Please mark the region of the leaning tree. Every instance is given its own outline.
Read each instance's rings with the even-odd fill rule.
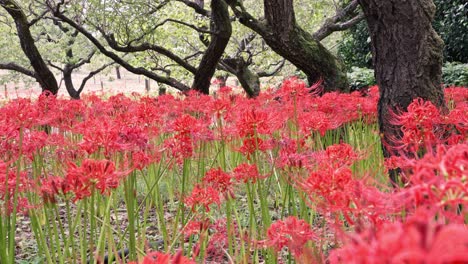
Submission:
[[[31,27],[37,23],[40,19],[34,19],[29,21],[21,6],[13,0],[0,0],[0,5],[10,16],[13,19],[22,50],[29,60],[33,70],[31,70],[11,62],[7,63],[0,63],[0,69],[14,70],[20,72],[36,79],[44,91],[48,91],[53,94],[57,94],[59,88],[55,77],[49,68],[35,44],[35,41],[31,33]]]
[[[380,130],[382,137],[384,157],[388,157],[393,154],[400,154],[395,152],[395,143],[401,136],[400,127],[392,124],[392,113],[408,109],[408,105],[416,98],[420,98],[430,101],[443,110],[445,106],[443,89],[441,85],[441,78],[443,42],[432,27],[432,22],[436,8],[432,0],[415,0],[411,1],[401,0],[358,0],[364,12],[370,34],[376,80],[380,88],[380,99],[378,105],[378,116]],[[397,178],[396,171],[389,176],[394,183]]]
[[[322,27],[317,32],[313,33],[308,32],[301,27],[298,23],[296,17],[293,0],[263,0],[264,16],[259,18],[253,16],[240,0],[227,0],[239,22],[259,34],[274,51],[289,61],[306,74],[309,83],[316,82],[321,79],[324,81],[325,91],[340,90],[345,92],[349,88],[343,63],[327,49],[321,44],[321,40],[336,31],[344,30],[355,25],[363,18],[361,13],[349,19],[349,14],[355,11],[358,6],[357,0],[351,2],[343,8],[338,8],[335,16],[326,20]]]

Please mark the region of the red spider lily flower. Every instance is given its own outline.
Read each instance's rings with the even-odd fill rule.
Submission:
[[[185,202],[186,206],[191,207],[193,212],[194,210],[195,212],[195,207],[201,205],[199,206],[203,206],[206,211],[209,212],[210,210],[209,206],[213,204],[217,204],[219,206],[221,202],[220,197],[220,195],[218,191],[211,187],[202,188],[199,186],[195,186],[190,196],[185,199]]]
[[[270,147],[267,142],[258,137],[250,137],[243,140],[243,145],[237,150],[240,152],[244,155],[250,160],[251,155],[256,151],[262,151],[262,152],[267,150],[271,148]]]
[[[279,147],[279,156],[275,165],[278,167],[283,169],[287,167],[292,168],[296,167],[297,168],[301,168],[305,166],[308,161],[308,156],[304,153],[297,153],[305,149],[305,141],[302,139],[298,141],[285,136],[281,136],[283,137],[275,144]]]
[[[328,162],[331,162],[330,166],[337,168],[340,167],[347,166],[351,166],[355,161],[359,160],[360,156],[359,154],[355,152],[351,145],[343,143],[339,144],[332,145],[326,148],[325,152]]]
[[[304,81],[297,79],[299,78],[293,77],[295,78],[291,78],[284,80],[281,86],[275,93],[275,95],[285,101],[298,100],[304,97],[317,95],[321,93],[323,89],[322,85],[323,81],[322,79],[319,80],[309,88]]]
[[[113,162],[108,160],[97,160],[85,159],[79,167],[72,163],[70,164],[65,177],[65,181],[67,182],[67,188],[66,192],[73,192],[75,195],[75,201],[91,196],[93,189],[99,190],[101,194],[109,193],[111,189],[117,188],[123,176],[129,172],[120,172],[115,170],[115,166]]]
[[[450,124],[454,125],[457,130],[464,139],[466,139],[468,131],[468,102],[463,102],[465,103],[458,103],[450,112],[447,116],[445,121],[449,124]]]
[[[83,135],[83,139],[81,143],[79,143],[80,147],[84,150],[89,154],[91,154],[101,149],[104,150],[104,155],[108,156],[111,152],[112,153],[124,150],[129,146],[121,143],[119,134],[120,126],[116,123],[105,119],[101,120],[96,119],[85,123],[82,123],[79,128]]]
[[[277,221],[270,226],[267,231],[267,238],[266,245],[270,246],[277,252],[281,251],[283,247],[288,247],[293,256],[297,258],[301,256],[307,242],[316,239],[316,236],[312,230],[310,226],[306,221],[298,219],[294,216],[290,216],[283,220]]]
[[[440,163],[440,169],[444,176],[451,178],[459,178],[467,180],[468,176],[468,144],[459,144],[449,148],[442,157]]]
[[[468,231],[467,227],[461,224],[450,224],[446,225],[434,222],[431,218],[422,219],[415,216],[404,223],[398,222],[390,223],[386,223],[377,228],[373,228],[367,229],[358,234],[352,234],[344,246],[331,252],[329,260],[331,264],[342,263],[412,263],[416,264],[423,263],[468,263]]]
[[[256,164],[252,164],[242,163],[237,166],[233,171],[233,176],[237,182],[241,182],[245,183],[249,182],[254,183],[259,179],[263,179],[267,177],[259,174]]]
[[[229,244],[229,236],[234,238],[238,238],[240,234],[239,233],[238,227],[235,221],[231,223],[231,234],[228,233],[227,223],[226,218],[221,218],[223,219],[218,219],[215,223],[210,226],[210,229],[212,234],[209,239],[208,245],[206,249],[208,257],[217,263],[222,263],[228,250]]]
[[[193,142],[191,137],[186,135],[177,135],[172,138],[165,140],[164,145],[165,148],[169,149],[171,156],[174,157],[179,164],[182,164],[184,159],[186,159],[192,157],[193,153]]]
[[[0,200],[2,205],[0,208],[0,214],[4,214],[9,215],[13,212],[14,206],[13,201],[13,197],[16,191],[19,193],[16,208],[17,212],[25,212],[31,207],[29,204],[27,199],[20,196],[29,190],[31,185],[26,172],[21,172],[17,176],[15,168],[9,168],[9,165],[5,163],[0,161]],[[8,195],[8,204],[5,203]],[[3,210],[3,206],[4,207],[6,211]]]
[[[459,144],[452,146],[439,145],[433,148],[433,151],[427,152],[422,158],[411,158],[403,157],[391,159],[392,165],[401,168],[403,177],[407,183],[405,187],[399,191],[399,194],[406,197],[406,203],[408,207],[422,206],[427,205],[449,206],[468,205],[467,193],[468,193],[467,169],[468,165],[468,144]],[[441,211],[442,215],[446,211]]]
[[[223,193],[232,192],[232,188],[231,175],[225,172],[220,168],[215,168],[208,170],[202,180],[206,185],[206,186],[210,186],[217,190],[218,192]]]
[[[43,199],[44,203],[57,203],[56,196],[61,194],[65,194],[68,188],[66,181],[62,177],[54,176],[49,176],[44,181],[43,179],[42,184],[40,188],[40,192]]]
[[[351,168],[343,167],[335,170],[330,169],[317,172],[310,173],[309,177],[304,180],[297,180],[297,187],[305,193],[317,207],[318,211],[331,212],[339,211],[345,213],[350,211],[350,204],[357,198],[354,191],[357,183],[352,177]]]
[[[269,116],[267,112],[254,108],[249,109],[251,110],[246,110],[242,115],[236,126],[238,131],[238,134],[242,137],[250,136],[254,136],[258,134],[270,134],[271,132],[269,125]]]
[[[427,150],[432,146],[443,142],[444,138],[444,133],[446,133],[444,123],[445,123],[444,119],[437,108],[429,101],[425,101],[420,98],[417,98],[408,106],[407,111],[397,114],[393,114],[393,120],[390,121],[394,125],[400,126],[403,133],[401,139],[393,139],[392,145],[396,148],[403,148],[415,153],[422,147],[426,147]]]
[[[137,263],[138,262],[129,262],[129,264],[195,264],[195,262],[183,256],[182,255],[182,251],[180,251],[173,255],[167,254],[159,252],[151,252],[146,255],[141,262]]]
[[[208,129],[207,123],[202,120],[199,120],[192,116],[187,114],[184,114],[177,118],[171,123],[167,129],[168,132],[173,132],[174,134],[173,138],[170,138],[164,141],[164,146],[169,149],[173,157],[175,157],[178,163],[182,163],[183,159],[190,158],[193,154],[193,149],[195,145],[198,141],[205,140],[210,140],[214,137],[212,131]]]
[[[183,232],[186,238],[187,238],[193,235],[198,235],[207,230],[211,226],[211,222],[209,218],[205,218],[207,219],[201,221],[195,220],[193,220],[189,221],[183,229]]]
[[[298,118],[298,124],[300,128],[302,134],[303,134],[307,137],[311,135],[311,132],[318,131],[322,137],[326,132],[330,130],[335,129],[341,124],[337,122],[337,119],[332,119],[327,116],[324,112],[318,111],[314,111],[311,113],[305,112],[300,114]]]
[[[447,102],[452,101],[457,105],[460,103],[464,103],[468,102],[468,91],[467,87],[447,87],[445,90],[445,97]]]

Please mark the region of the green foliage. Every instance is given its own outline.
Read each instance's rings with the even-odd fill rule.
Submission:
[[[454,63],[445,63],[442,70],[442,83],[446,86],[468,86],[468,64]],[[350,84],[351,90],[358,90],[370,86],[375,85],[376,81],[374,75],[374,70],[367,68],[352,67],[352,69],[347,75]]]
[[[374,75],[374,70],[366,68],[352,67],[352,71],[348,73],[347,77],[349,81],[351,90],[353,91],[358,90],[362,88],[370,86],[375,85],[376,81]]]
[[[434,27],[444,41],[445,43],[444,56],[446,61],[458,61],[464,63],[468,63],[468,2],[465,0],[434,0],[437,7],[437,11],[435,16]]]
[[[342,42],[338,46],[338,55],[344,60],[345,64],[349,67],[356,66],[354,67],[368,68],[372,68],[372,56],[370,46],[370,37],[368,31],[366,22],[362,21],[348,31],[343,34],[343,38]]]
[[[453,85],[458,86],[468,86],[468,64],[454,63],[446,63],[443,68],[443,83],[447,86]]]
[[[456,61],[464,63],[468,63],[468,3],[464,0],[433,0],[437,7],[437,12],[434,19],[434,27],[445,43],[444,56],[444,60],[450,62]],[[338,45],[338,53],[348,67],[356,66],[359,67],[366,67],[370,68],[372,66],[371,59],[370,39],[366,23],[363,21],[355,27],[344,33],[342,42]]]

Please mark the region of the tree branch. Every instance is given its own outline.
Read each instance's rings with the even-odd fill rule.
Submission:
[[[107,35],[103,34],[104,38],[110,47],[116,51],[129,53],[136,52],[148,51],[149,50],[154,51],[169,58],[187,70],[192,73],[196,73],[197,69],[186,61],[167,49],[158,45],[151,44],[147,43],[143,43],[139,45],[132,45],[122,46],[118,44],[113,35],[114,34]]]
[[[187,6],[193,8],[195,12],[206,17],[210,17],[211,16],[211,12],[205,9],[200,5],[195,2],[188,0],[175,0],[185,4]]]
[[[357,9],[359,5],[358,0],[354,0],[342,9],[338,9],[336,14],[332,17],[325,20],[324,24],[313,34],[313,38],[320,41],[327,37],[334,32],[338,31],[342,31],[350,28],[357,24],[364,19],[364,13],[359,13],[348,20],[343,22],[340,22],[353,13]]]
[[[173,78],[169,77],[164,77],[156,74],[141,67],[135,67],[131,65],[115,53],[106,49],[93,35],[83,27],[78,24],[63,14],[60,10],[58,5],[55,7],[50,6],[52,10],[53,15],[77,30],[92,42],[97,48],[101,53],[110,58],[115,62],[134,74],[143,75],[149,78],[158,82],[166,84],[175,88],[181,91],[186,91],[190,89],[188,86],[180,82]]]
[[[114,64],[115,64],[115,62],[111,62],[111,63],[104,64],[104,65],[97,69],[93,71],[92,71],[83,79],[79,88],[77,91],[78,94],[81,94],[88,80],[108,67]]]
[[[0,69],[6,70],[10,70],[18,72],[33,78],[35,78],[37,77],[34,71],[28,69],[22,66],[18,65],[14,63],[0,63]]]

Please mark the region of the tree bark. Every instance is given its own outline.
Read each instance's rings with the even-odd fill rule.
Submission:
[[[55,95],[58,91],[58,85],[55,77],[46,64],[43,59],[36,46],[30,31],[30,24],[29,24],[26,16],[20,6],[14,0],[0,0],[0,4],[8,13],[13,19],[15,23],[22,50],[29,60],[35,72],[35,78],[40,85],[43,91],[48,91]]]
[[[378,105],[378,113],[379,125],[382,138],[384,156],[388,157],[393,154],[402,154],[395,152],[395,140],[401,138],[400,127],[393,125],[389,122],[392,118],[392,113],[407,109],[408,105],[417,97],[428,100],[441,109],[445,109],[445,104],[443,90],[441,84],[441,75],[443,42],[434,30],[431,23],[435,13],[435,6],[432,0],[414,0],[410,1],[404,0],[360,0],[360,4],[364,11],[370,32],[376,80],[380,88],[380,99]],[[394,183],[397,178],[396,173],[392,171],[390,178]]]
[[[344,65],[317,40],[310,34],[297,25],[293,5],[293,0],[264,0],[264,9],[265,21],[261,21],[254,18],[242,8],[239,8],[239,2],[234,0],[229,1],[231,7],[241,23],[258,33],[275,52],[289,61],[298,68],[305,73],[310,84],[314,83],[323,78],[325,91],[349,91]]]
[[[68,70],[66,66],[65,69],[63,71],[63,78],[66,89],[68,93],[72,99],[80,99],[80,92],[77,91],[74,87],[74,85],[72,81],[72,70]]]
[[[194,81],[191,88],[204,94],[209,94],[210,81],[222,56],[232,34],[232,28],[229,14],[228,5],[222,0],[211,0],[211,7],[212,31],[216,33],[211,35],[211,40],[209,45],[203,56],[196,73],[195,72]]]
[[[249,69],[249,64],[241,57],[234,58],[226,58],[221,61],[221,66],[223,66],[225,70],[235,75],[244,90],[248,96],[248,97],[253,98],[259,95],[260,91],[260,76],[254,72]]]

